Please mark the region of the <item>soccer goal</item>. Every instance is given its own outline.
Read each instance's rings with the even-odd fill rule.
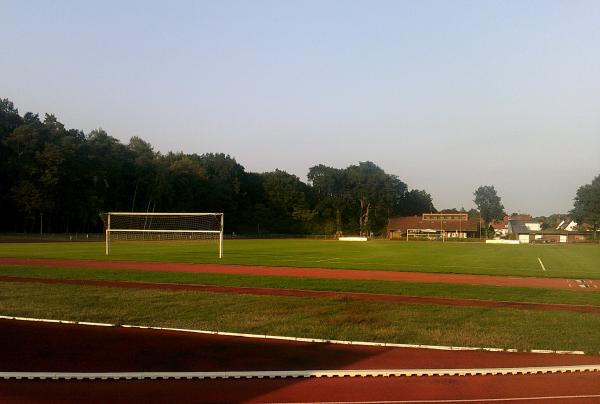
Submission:
[[[102,215],[105,227],[106,239],[106,255],[110,254],[112,241],[128,241],[197,240],[218,240],[218,252],[219,258],[223,258],[223,239],[224,217],[223,213],[163,213],[131,212],[110,212]]]
[[[410,238],[414,239],[427,240],[443,240],[443,233],[433,229],[407,229],[406,234],[406,238],[407,242]]]

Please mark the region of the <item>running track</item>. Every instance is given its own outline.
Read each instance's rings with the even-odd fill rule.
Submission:
[[[209,264],[170,263],[164,262],[141,262],[86,260],[42,259],[0,258],[0,265],[15,265],[48,266],[68,268],[95,268],[197,273],[213,273],[247,275],[278,276],[310,278],[395,281],[481,285],[544,288],[589,291],[600,291],[600,282],[592,280],[579,280],[560,278],[543,278],[455,274],[405,272],[337,269],[252,266]]]
[[[69,370],[73,371],[162,370],[268,369],[335,368],[435,367],[521,366],[598,363],[598,356],[481,352],[463,352],[381,347],[351,346],[191,334],[181,332],[0,320],[0,371]],[[475,400],[480,403],[495,402],[488,399],[522,403],[536,397],[536,402],[591,403],[600,401],[600,377],[597,372],[501,376],[374,377],[317,379],[167,380],[121,381],[30,381],[16,380],[0,381],[0,403],[41,402],[181,402],[358,402],[422,400]]]

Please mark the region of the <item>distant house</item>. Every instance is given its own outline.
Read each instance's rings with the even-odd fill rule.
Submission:
[[[556,230],[563,230],[571,232],[580,230],[587,231],[591,231],[593,230],[593,226],[589,224],[585,223],[579,224],[575,221],[570,218],[566,218],[563,220],[557,225]]]
[[[531,220],[508,220],[508,234],[509,238],[517,240],[522,243],[528,243],[537,239],[541,239],[541,223]],[[530,236],[535,236],[532,240]]]
[[[407,216],[390,218],[387,225],[388,238],[392,239],[405,238],[403,239],[418,238],[430,239],[443,238],[457,238],[478,237],[479,233],[479,219],[469,219],[467,213],[425,213],[421,215]]]
[[[521,243],[530,243],[534,242],[545,243],[564,243],[588,241],[592,238],[592,232],[583,232],[571,231],[564,229],[552,229],[542,230],[540,223],[533,221],[511,220],[509,222],[509,230],[508,234],[511,239],[517,240]]]
[[[559,223],[555,229],[556,230],[574,231],[577,229],[578,225],[575,221],[569,218],[563,220]]]
[[[510,220],[528,221],[532,221],[532,217],[529,215],[507,215],[501,220],[497,221],[493,221],[490,225],[493,229],[496,237],[506,237],[508,234],[508,225]]]

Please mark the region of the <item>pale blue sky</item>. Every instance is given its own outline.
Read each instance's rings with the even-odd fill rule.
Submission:
[[[472,206],[473,190],[483,184],[495,185],[508,211],[522,211],[538,215],[570,210],[576,189],[600,173],[600,1],[264,1],[152,2],[0,1],[0,97],[12,99],[22,112],[55,113],[66,126],[89,130],[100,127],[125,142],[135,134],[151,142],[159,151],[180,150],[190,153],[226,152],[251,171],[285,170],[304,178],[310,166],[321,163],[339,167],[370,159],[411,186],[429,191],[437,208]]]

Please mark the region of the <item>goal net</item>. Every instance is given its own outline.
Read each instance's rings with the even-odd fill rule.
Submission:
[[[105,226],[106,238],[106,255],[110,254],[111,242],[118,241],[126,241],[199,240],[218,240],[218,250],[219,258],[223,257],[223,231],[224,217],[223,213],[163,213],[131,212],[111,212],[101,215]]]
[[[432,229],[407,229],[406,234],[406,238],[407,242],[410,238],[414,239],[425,240],[443,240],[443,235],[440,231]]]

